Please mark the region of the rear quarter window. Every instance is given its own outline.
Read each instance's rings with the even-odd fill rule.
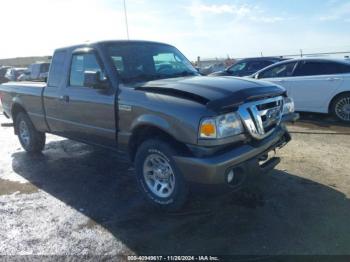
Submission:
[[[350,63],[348,64],[342,63],[338,63],[337,67],[337,71],[339,74],[346,73],[350,73]]]
[[[63,79],[64,79],[64,64],[66,60],[67,51],[56,51],[53,57],[50,69],[48,84],[50,86],[54,87],[58,87]]]
[[[328,61],[303,61],[297,68],[295,72],[296,77],[297,76],[302,76],[323,75],[327,75],[336,74],[349,73],[350,71],[350,64],[349,66],[345,64],[336,62]]]

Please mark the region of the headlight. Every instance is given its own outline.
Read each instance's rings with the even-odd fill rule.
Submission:
[[[243,133],[243,128],[242,123],[239,117],[236,113],[229,113],[227,114],[221,115],[217,117],[209,118],[204,119],[200,124],[199,135],[200,138],[223,138]]]
[[[288,113],[293,113],[295,110],[294,103],[293,99],[289,97],[285,97],[284,100],[283,111],[283,115],[290,114]]]

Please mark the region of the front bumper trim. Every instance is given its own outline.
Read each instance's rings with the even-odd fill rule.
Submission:
[[[221,184],[226,183],[226,178],[227,170],[243,165],[252,165],[253,163],[258,164],[260,156],[276,148],[283,146],[290,140],[290,136],[286,129],[281,127],[268,137],[254,144],[245,144],[235,148],[228,152],[218,155],[202,158],[179,156],[175,156],[174,159],[182,173],[188,181],[206,184]]]

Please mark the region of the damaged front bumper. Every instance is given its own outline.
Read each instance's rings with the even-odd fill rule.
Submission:
[[[175,156],[174,159],[178,167],[187,180],[193,182],[205,184],[221,184],[228,183],[228,174],[233,170],[240,170],[240,172],[252,173],[261,172],[267,172],[274,168],[279,162],[279,158],[275,157],[260,165],[261,159],[264,159],[269,152],[282,147],[289,142],[291,138],[283,122],[292,122],[298,120],[298,114],[291,114],[282,119],[282,124],[269,136],[262,140],[234,146],[232,149],[223,153],[217,153],[211,156],[200,157],[186,156]]]

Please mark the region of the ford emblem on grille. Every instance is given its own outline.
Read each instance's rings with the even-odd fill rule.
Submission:
[[[276,97],[252,102],[244,104],[240,106],[238,111],[244,125],[247,129],[252,137],[258,139],[262,139],[266,137],[272,133],[279,124],[281,120],[282,115],[283,103],[283,98],[280,96]]]
[[[269,109],[266,114],[266,119],[264,123],[264,127],[272,126],[270,125],[273,124],[279,121],[281,112],[280,108],[271,108],[273,109]]]

